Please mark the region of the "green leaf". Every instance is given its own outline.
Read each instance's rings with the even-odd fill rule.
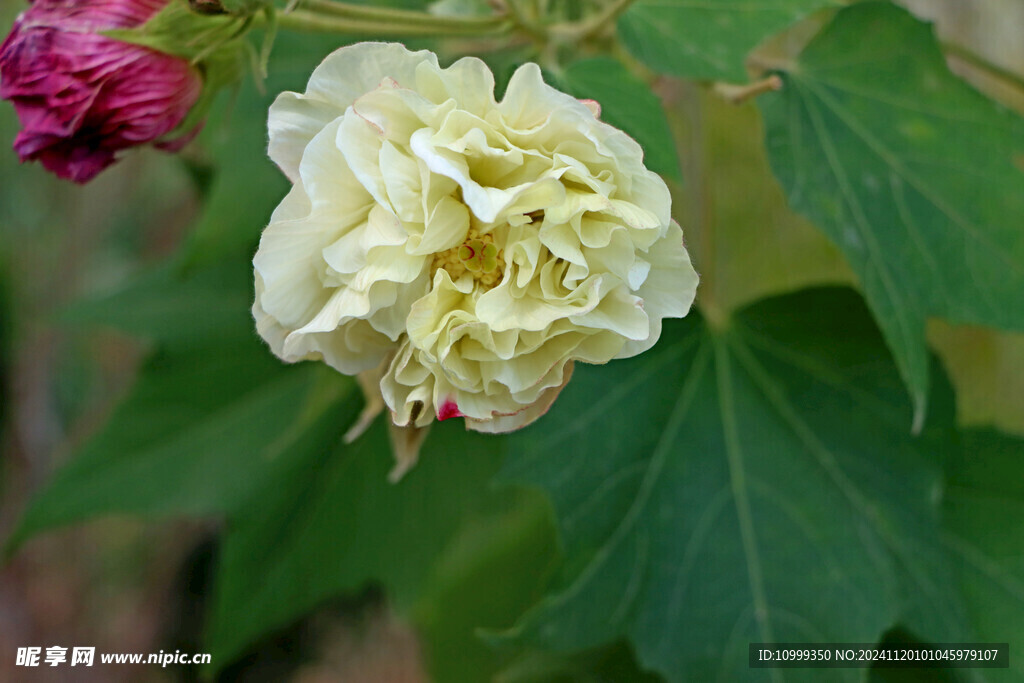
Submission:
[[[183,270],[178,264],[170,263],[143,272],[111,292],[89,299],[75,302],[61,313],[61,320],[67,323],[108,326],[158,344],[162,349],[179,350],[192,350],[213,344],[230,345],[240,344],[249,349],[256,349],[255,328],[250,311],[253,294],[253,273],[250,263],[236,259],[212,268]],[[263,348],[262,355],[269,356]]]
[[[600,104],[602,120],[626,132],[639,142],[645,153],[645,163],[650,170],[674,178],[680,178],[680,171],[674,142],[660,100],[651,92],[650,88],[635,76],[619,61],[608,57],[599,57],[575,62],[557,76],[559,84],[570,93],[579,98],[593,99]]]
[[[656,71],[684,77],[742,82],[747,78],[744,63],[745,56],[762,41],[820,8],[839,4],[834,0],[636,0],[618,21],[618,29],[625,45],[630,52]]]
[[[747,642],[872,642],[901,619],[925,615],[934,621],[931,632],[955,640],[964,636],[965,623],[938,535],[937,426],[915,439],[905,430],[909,414],[897,373],[861,300],[847,289],[822,289],[764,301],[737,315],[726,329],[714,330],[695,317],[666,326],[661,344],[648,354],[601,368],[581,367],[548,416],[518,435],[503,478],[539,485],[551,495],[567,557],[565,573],[547,598],[525,618],[513,635],[558,650],[574,650],[628,636],[641,663],[673,680],[762,680],[769,672],[747,668]],[[953,406],[944,398],[932,413],[949,424]],[[857,672],[843,670],[836,679],[857,680]]]
[[[265,484],[276,457],[299,457],[293,451],[308,447],[310,421],[351,390],[355,383],[327,369],[311,364],[290,367],[278,362],[257,337],[248,311],[252,276],[248,266],[227,265],[186,274],[169,265],[143,275],[116,293],[74,306],[64,317],[77,323],[106,324],[153,340],[156,350],[143,366],[136,384],[99,433],[92,437],[34,498],[9,543],[11,549],[41,530],[109,513],[209,515],[226,513]],[[345,425],[334,427],[335,437]]]
[[[508,504],[506,495],[488,488],[488,482],[500,464],[503,440],[463,431],[461,425],[435,424],[421,454],[419,463],[396,485],[386,479],[392,465],[383,420],[377,420],[367,433],[350,446],[302,454],[283,463],[273,479],[275,485],[235,511],[224,543],[217,581],[217,599],[207,640],[215,662],[228,663],[245,645],[266,632],[284,626],[326,598],[353,591],[373,582],[382,583],[398,612],[408,614],[438,571],[439,562],[459,543],[464,523]],[[355,413],[357,402],[336,417],[343,424]]]
[[[784,90],[759,99],[766,119],[767,143],[773,168],[785,188],[792,206],[812,219],[838,245],[854,269],[912,395],[918,422],[924,414],[928,383],[928,357],[924,335],[925,318],[936,315],[952,321],[1024,330],[1024,192],[1024,175],[1013,163],[1024,148],[1024,121],[977,93],[950,73],[929,26],[888,3],[860,3],[838,12],[831,24],[808,45],[793,68],[784,75]]]
[[[971,618],[980,642],[1009,642],[1011,678],[1007,679],[1002,671],[986,670],[992,680],[1024,680],[1024,662],[1018,654],[1024,650],[1024,441],[989,430],[972,430],[964,434],[964,448],[948,467],[947,495],[944,510],[945,541],[956,559]]]
[[[657,675],[640,669],[630,648],[623,642],[617,642],[611,645],[567,655],[540,651],[531,651],[502,671],[495,679],[496,683],[605,683],[623,681],[631,683],[659,683],[665,679]]]
[[[285,369],[276,366],[263,348],[258,355],[238,349],[227,348],[192,354],[158,355],[147,363],[132,393],[101,432],[82,448],[33,499],[9,545],[11,549],[42,530],[111,513],[131,513],[149,516],[218,514],[229,510],[265,482],[267,462],[282,455],[291,424],[301,416],[313,386],[312,367]]]
[[[541,493],[521,490],[501,495],[508,503],[492,513],[468,518],[434,565],[432,573],[421,590],[410,615],[423,639],[432,680],[444,683],[485,681],[494,679],[508,655],[489,646],[478,634],[479,630],[507,628],[531,605],[538,600],[558,561],[556,542],[549,504]]]

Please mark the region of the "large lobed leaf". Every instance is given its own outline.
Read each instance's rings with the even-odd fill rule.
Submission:
[[[771,672],[747,668],[747,642],[871,642],[900,621],[924,625],[925,637],[954,640],[966,637],[966,622],[938,535],[939,452],[932,430],[916,440],[905,429],[909,416],[895,370],[861,300],[847,290],[824,289],[764,301],[742,312],[725,330],[715,330],[694,318],[666,327],[662,344],[653,353],[598,369],[582,368],[547,417],[519,435],[503,476],[540,486],[552,496],[567,558],[565,571],[554,591],[527,616],[515,632],[521,638],[560,650],[574,650],[628,636],[641,662],[672,680],[761,680]],[[814,671],[784,671],[785,679],[812,679]],[[857,671],[835,671],[836,679],[856,679]],[[953,407],[933,411],[948,423]]]
[[[748,53],[765,39],[801,19],[816,9],[837,5],[836,0],[636,0],[618,21],[618,30],[627,49],[656,71],[691,78],[726,80],[741,82],[746,80],[744,61]]]
[[[759,99],[766,120],[768,155],[793,207],[810,217],[841,249],[853,268],[911,392],[918,420],[924,415],[928,383],[928,357],[924,335],[926,317],[937,316],[956,321],[1024,331],[1024,174],[1014,161],[1024,150],[1024,120],[983,97],[950,73],[930,27],[888,3],[867,1],[840,11],[829,26],[808,45],[795,65],[783,73],[784,90]]]

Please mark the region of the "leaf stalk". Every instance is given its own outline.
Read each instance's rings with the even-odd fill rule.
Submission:
[[[746,85],[740,85],[722,82],[716,82],[713,88],[714,92],[727,101],[735,105],[741,105],[758,96],[767,93],[781,90],[783,86],[783,81],[776,73],[765,78]]]
[[[384,35],[409,37],[452,36],[472,36],[501,34],[510,32],[515,25],[504,16],[501,22],[495,23],[466,25],[460,21],[450,21],[446,18],[436,17],[437,23],[421,20],[425,18],[433,18],[426,15],[415,21],[399,20],[390,17],[348,16],[341,16],[297,9],[289,13],[282,13],[278,18],[278,23],[281,28],[298,31],[325,32],[360,35]]]

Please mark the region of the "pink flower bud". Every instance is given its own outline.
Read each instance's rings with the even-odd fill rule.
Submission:
[[[30,8],[19,16],[0,50],[0,98],[12,101],[23,129],[15,138],[14,148],[22,161],[37,160],[60,177],[83,184],[115,161],[119,150],[150,143],[174,150],[188,140],[161,140],[180,124],[200,96],[202,82],[199,72],[184,59],[103,36],[101,31],[136,27],[144,23],[164,6],[167,0],[34,0]]]

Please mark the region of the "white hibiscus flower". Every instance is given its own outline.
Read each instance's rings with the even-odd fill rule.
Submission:
[[[430,51],[411,52],[397,44],[363,43],[336,50],[313,72],[306,93],[281,93],[271,108],[269,154],[294,184],[266,227],[255,259],[256,297],[253,309],[259,331],[282,360],[320,359],[344,374],[376,372],[374,384],[397,426],[424,427],[436,419],[464,417],[470,429],[497,433],[522,427],[544,413],[570,377],[574,361],[600,363],[641,353],[658,341],[663,317],[684,317],[692,304],[698,279],[684,247],[681,229],[670,218],[670,195],[663,181],[643,166],[641,147],[624,133],[600,121],[596,104],[580,101],[545,84],[535,63],[517,69],[501,102],[494,101],[492,73],[480,59],[464,58],[444,70]]]

